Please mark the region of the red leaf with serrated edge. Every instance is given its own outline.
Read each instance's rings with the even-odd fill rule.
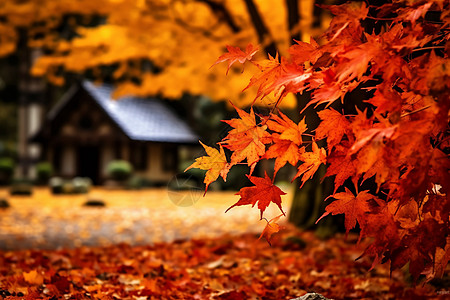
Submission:
[[[328,164],[325,177],[336,175],[334,182],[334,189],[333,194],[341,186],[342,186],[347,179],[352,178],[355,182],[355,178],[358,162],[347,154],[350,146],[346,144],[341,144],[336,146],[334,150],[327,158],[327,162]]]
[[[277,223],[280,218],[280,217],[284,216],[284,214],[278,215],[280,216],[275,217],[268,221],[258,240],[264,237],[269,244],[270,246],[271,244],[271,239],[272,235],[278,232],[282,229],[282,226],[281,226]]]
[[[289,93],[301,93],[307,89],[308,80],[313,74],[310,69],[304,70],[303,66],[299,66],[296,64],[288,61],[282,57],[281,60],[281,71],[278,76],[268,88],[265,94],[269,94],[270,92],[274,92],[274,96],[279,99],[278,102],[279,102]]]
[[[226,73],[227,74],[231,66],[237,61],[242,64],[247,60],[249,60],[250,61],[259,49],[256,45],[256,47],[249,43],[246,48],[245,52],[240,49],[239,47],[235,47],[227,45],[226,48],[227,46],[228,53],[226,53],[220,56],[217,60],[212,66],[225,61],[228,61],[228,65]]]
[[[225,120],[224,122],[230,125],[233,129],[229,131],[228,135],[222,141],[223,146],[234,152],[231,157],[230,166],[237,164],[246,159],[248,165],[251,169],[250,173],[251,175],[256,165],[256,164],[265,153],[266,149],[265,144],[270,143],[271,139],[271,135],[266,131],[267,125],[258,126],[256,123],[255,116],[253,109],[250,110],[250,114],[244,111],[236,107],[235,108],[238,113],[240,118],[236,118],[231,120]]]
[[[235,206],[250,205],[254,206],[258,201],[258,208],[261,212],[261,220],[264,211],[268,206],[272,202],[276,204],[280,209],[284,216],[285,214],[281,205],[281,196],[286,194],[279,188],[275,185],[273,183],[269,176],[265,173],[265,178],[250,176],[248,176],[249,180],[256,186],[242,188],[236,195],[240,195],[241,198],[233,205],[226,210],[226,212]]]
[[[332,215],[341,214],[345,214],[345,221],[346,235],[352,229],[356,226],[357,220],[359,224],[363,224],[365,218],[365,214],[370,211],[370,207],[368,201],[375,197],[366,191],[362,191],[355,196],[349,189],[345,188],[345,192],[337,193],[331,197],[337,199],[326,207],[326,212],[315,222],[317,223],[324,217],[331,213]]]
[[[409,262],[409,271],[415,281],[418,279],[425,267],[429,266],[430,268],[434,265],[433,258],[436,251],[436,247],[445,248],[446,242],[446,231],[441,230],[441,226],[435,219],[427,218],[419,223],[416,227],[412,228],[409,233],[402,238],[401,243],[404,246],[394,250],[391,257],[391,272],[395,269],[399,269]]]

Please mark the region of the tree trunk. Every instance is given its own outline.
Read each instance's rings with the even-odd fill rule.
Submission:
[[[321,179],[325,176],[326,169],[323,165],[311,180],[307,181],[300,189],[301,182],[298,178],[293,183],[296,187],[293,201],[291,209],[289,213],[289,222],[300,228],[309,229],[315,229],[317,234],[321,237],[327,237],[333,234],[341,227],[339,219],[328,217],[321,221],[316,225],[317,220],[324,212],[326,204],[323,200],[333,193],[333,182],[328,178],[321,183]],[[300,40],[301,36],[301,32],[292,32],[300,21],[300,4],[298,0],[285,0],[286,6],[288,10],[288,26],[292,33],[291,40],[293,44],[295,40]],[[301,114],[305,117],[310,133],[318,126],[320,120],[316,112],[310,107]],[[296,111],[301,111],[309,100],[310,96],[307,92],[302,95],[296,95],[297,101]],[[320,18],[321,9],[315,5],[314,12],[315,22],[312,26],[320,26],[320,21],[315,20]],[[319,0],[314,3],[322,4],[324,0]],[[300,121],[300,119],[294,121]]]
[[[317,224],[315,223],[324,212],[327,204],[324,200],[333,193],[334,184],[332,178],[327,178],[323,179],[326,172],[326,166],[321,166],[312,179],[308,180],[300,189],[301,182],[298,178],[294,182],[296,188],[292,205],[289,215],[289,222],[300,228],[309,229],[314,229],[319,237],[326,238],[330,236],[343,228],[343,218],[328,216]],[[319,125],[320,119],[314,109],[310,106],[305,110],[300,118],[305,117],[308,128],[308,133],[312,133]],[[297,101],[297,111],[303,110],[310,97],[309,92],[302,95],[296,95]],[[322,141],[318,141],[319,146],[324,146]]]

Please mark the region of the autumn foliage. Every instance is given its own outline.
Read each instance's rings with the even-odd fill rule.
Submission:
[[[253,59],[255,46],[250,45],[245,52],[228,46],[229,52],[219,58],[218,62],[229,61],[228,70],[234,62],[250,61],[261,70],[253,76],[248,86],[258,87],[255,102],[264,97],[275,97],[277,105],[269,115],[256,115],[252,107],[248,113],[236,107],[239,117],[225,122],[233,128],[219,144],[220,153],[205,145],[208,156],[199,158],[191,167],[208,170],[205,179],[206,187],[220,176],[225,180],[227,172],[235,165],[245,163],[251,168],[248,177],[255,186],[243,188],[238,194],[241,198],[233,206],[258,204],[262,218],[265,207],[272,201],[281,208],[281,191],[273,183],[278,170],[287,164],[297,167],[298,171],[294,178],[300,177],[302,183],[313,177],[321,165],[326,165],[327,169],[325,176],[334,178],[334,193],[324,215],[344,214],[346,232],[360,225],[360,239],[366,238],[372,241],[363,254],[374,257],[374,264],[390,261],[391,271],[402,267],[409,262],[409,271],[416,280],[422,274],[428,279],[442,276],[450,255],[449,221],[450,207],[450,131],[449,127],[450,105],[450,4],[446,1],[413,1],[396,0],[377,8],[354,2],[328,8],[335,15],[320,44],[311,38],[310,44],[299,40],[289,49],[289,57],[273,57],[260,61]],[[300,94],[311,93],[305,106],[315,108],[321,121],[317,128],[309,128],[305,121],[294,122],[276,108],[288,93]],[[252,176],[255,166],[261,161],[275,158],[274,178]],[[347,95],[357,90],[361,96],[359,105],[348,103]],[[231,156],[227,161],[223,149],[231,150]],[[268,237],[275,232],[269,230]]]

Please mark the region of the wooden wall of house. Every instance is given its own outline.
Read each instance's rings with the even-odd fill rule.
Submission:
[[[121,159],[129,161],[133,166],[134,170],[134,174],[145,178],[151,181],[159,183],[168,182],[176,174],[177,168],[178,149],[176,146],[149,142],[131,142],[117,143],[106,143],[101,146],[100,154],[100,169],[101,171],[100,176],[102,181],[106,180],[108,176],[107,171],[107,166],[112,160]]]
[[[134,141],[127,137],[123,132],[86,93],[78,93],[75,100],[70,102],[58,116],[47,131],[46,152],[47,159],[52,162],[56,171],[56,176],[68,177],[92,175],[96,184],[102,184],[108,179],[107,166],[113,160],[121,159],[129,161],[133,166],[136,174],[154,182],[161,183],[167,182],[177,173],[178,146],[174,144],[138,141]]]
[[[175,146],[171,146],[164,144],[149,144],[148,151],[149,153],[145,170],[138,171],[141,175],[153,181],[158,182],[168,182],[176,174],[177,168],[176,163],[176,159],[178,155],[178,148]],[[170,164],[170,160],[174,160],[172,165]]]

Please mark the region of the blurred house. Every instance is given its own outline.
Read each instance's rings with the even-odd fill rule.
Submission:
[[[121,159],[129,161],[133,166],[136,174],[158,183],[167,183],[177,172],[179,148],[184,145],[197,144],[199,139],[186,123],[171,110],[161,99],[146,99],[129,97],[114,101],[111,97],[112,87],[107,85],[97,86],[90,82],[86,81],[71,88],[58,103],[48,112],[42,125],[31,141],[40,144],[41,151],[40,160],[46,160],[53,164],[55,175],[65,177],[83,176],[91,178],[95,184],[102,184],[107,178],[106,167],[111,160]]]

